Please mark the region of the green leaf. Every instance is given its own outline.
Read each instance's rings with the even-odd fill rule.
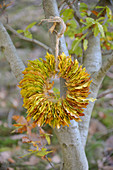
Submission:
[[[104,36],[105,38],[105,35],[103,27],[98,21],[97,23],[96,23],[100,32],[103,38]]]
[[[81,32],[81,33],[88,29],[88,28],[92,26],[92,23],[89,23],[89,24],[79,29],[78,33]]]
[[[20,157],[21,158],[23,158],[32,154],[38,151],[33,151]]]
[[[92,102],[96,101],[96,99],[92,98],[88,98],[88,100]]]
[[[84,34],[79,40],[78,38],[73,41],[72,46],[72,51],[76,51],[75,50],[78,46],[81,41],[85,38],[88,33]]]
[[[68,28],[67,31],[66,30],[65,35],[68,35],[72,40],[74,37],[75,32],[76,33],[77,24],[75,20],[74,21],[73,19],[69,21],[69,26],[66,27]]]
[[[87,23],[90,23],[95,24],[95,20],[93,18],[87,17],[86,20]]]
[[[98,17],[104,12],[105,8],[105,7],[98,13],[97,17]]]
[[[104,32],[107,32],[108,30],[107,26],[105,25],[103,25]]]
[[[49,145],[50,145],[51,141],[50,140],[50,135],[49,134],[45,134],[46,139]]]
[[[105,17],[101,17],[95,21],[97,21],[97,22],[105,20]]]
[[[24,32],[24,36],[28,38],[32,39],[32,35],[31,32],[30,32],[26,30]]]
[[[31,28],[35,25],[36,25],[37,22],[34,22],[30,24],[26,27],[25,31],[26,30],[27,30]]]
[[[111,20],[112,20],[112,12],[110,8],[106,6],[107,17]]]
[[[86,52],[88,45],[88,40],[86,39],[84,39],[83,43],[83,47]]]
[[[96,6],[95,9],[102,9],[106,7],[100,6]]]
[[[77,25],[76,21],[72,19],[73,20],[70,20],[69,24],[70,22],[70,27],[75,29],[77,26]]]
[[[43,148],[35,154],[38,156],[41,156],[42,157],[48,154],[49,153],[53,152],[51,151],[47,151],[47,149],[45,148]]]
[[[67,9],[63,12],[62,13],[63,17],[62,17],[64,21],[65,22],[70,19],[72,19],[74,15],[74,11],[71,9]]]
[[[94,36],[96,37],[99,33],[99,29],[97,24],[95,24],[95,26],[93,30],[94,32]]]
[[[53,90],[53,91],[57,100],[58,99],[60,98],[60,93],[59,89],[54,87]]]
[[[85,3],[80,3],[80,11],[85,10],[89,9],[88,8],[87,4]]]
[[[69,50],[69,54],[76,54],[76,55],[81,57],[82,55],[82,49],[79,45],[75,51],[73,51],[71,50],[73,49]]]
[[[25,31],[23,30],[19,29],[21,30],[17,30],[17,33],[23,33]]]

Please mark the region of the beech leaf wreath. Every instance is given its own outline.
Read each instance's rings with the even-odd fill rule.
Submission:
[[[63,34],[65,30],[65,25],[63,21],[60,17],[52,17],[49,19],[45,19],[41,21],[54,22],[53,26],[50,29],[51,33],[53,32],[56,26],[56,23],[60,23],[62,25],[62,29],[60,33],[56,33],[56,56],[53,55],[48,53],[45,55],[46,60],[41,59],[39,60],[37,59],[33,61],[29,61],[28,65],[27,63],[27,68],[22,72],[24,75],[22,80],[20,81],[19,86],[21,89],[21,96],[22,94],[24,104],[23,105],[27,110],[27,118],[28,122],[32,117],[34,121],[38,126],[42,126],[45,124],[49,124],[50,126],[60,128],[62,124],[62,126],[69,126],[70,122],[73,118],[76,122],[81,121],[80,116],[84,116],[83,112],[86,107],[89,103],[90,100],[92,102],[96,100],[92,98],[87,98],[90,93],[89,91],[89,87],[91,83],[90,75],[86,72],[86,68],[82,68],[79,64],[77,60],[72,61],[72,60],[71,56],[66,56],[65,53],[58,55],[59,51],[59,40],[60,38]],[[55,94],[50,91],[54,84],[54,80],[51,84],[50,79],[55,77],[56,75],[60,78],[61,77],[66,80],[65,84],[67,88],[66,97],[62,97],[58,99],[57,100]]]

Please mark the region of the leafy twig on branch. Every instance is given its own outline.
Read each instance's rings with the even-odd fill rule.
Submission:
[[[103,92],[97,96],[97,99],[101,98],[105,96],[110,93],[113,93],[113,88],[109,89]]]
[[[74,17],[77,22],[81,25],[80,18],[81,20],[81,18],[78,8],[77,10],[77,5],[78,1],[76,2],[73,1],[72,3],[70,0],[65,0],[65,1],[70,8],[73,9],[74,13]],[[76,3],[75,5],[73,4]]]
[[[57,170],[49,160],[47,156],[45,156],[45,158],[53,169],[56,170]]]
[[[12,27],[7,24],[5,24],[6,29],[7,29],[17,36],[19,38],[26,41],[34,43],[38,45],[46,50],[51,53],[52,53],[52,52],[51,48],[39,41],[35,39],[31,39],[24,36],[18,33],[17,32],[17,31],[12,28]]]

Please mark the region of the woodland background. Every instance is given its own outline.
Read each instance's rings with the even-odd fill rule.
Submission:
[[[38,170],[47,169],[53,169],[48,162],[33,155],[22,158],[19,157],[26,154],[29,148],[29,144],[23,144],[21,140],[22,134],[13,134],[11,133],[14,128],[12,125],[14,122],[12,119],[12,115],[26,115],[26,112],[24,108],[22,108],[22,100],[20,96],[18,88],[17,83],[11,71],[9,64],[0,50],[0,169],[19,170],[31,170],[40,169]],[[94,108],[90,125],[89,134],[86,149],[86,153],[88,158],[89,164],[91,170],[95,170],[103,168],[103,170],[113,170],[113,94],[112,92],[101,98],[97,100]],[[21,29],[25,29],[27,25],[35,21],[40,23],[40,20],[44,18],[44,14],[41,2],[41,0],[18,0],[20,1],[15,0],[13,4],[7,8],[6,17],[8,16],[8,23],[16,30]],[[16,47],[19,57],[20,55],[25,64],[29,58],[33,60],[37,58],[43,58],[47,52],[42,48],[35,44],[22,40],[17,37],[12,33],[8,31]],[[54,151],[48,156],[57,169],[61,161],[61,157],[60,148],[58,142],[52,129],[48,126],[46,126],[46,132],[54,135],[50,138],[52,143],[49,147]],[[38,26],[33,26],[30,30],[34,38],[38,40],[49,46],[50,45],[48,31],[45,24]],[[104,90],[111,89],[113,84],[113,66],[112,66],[106,76],[100,89],[99,93],[102,93]],[[68,47],[72,43],[67,39]],[[113,28],[110,29],[113,31]]]

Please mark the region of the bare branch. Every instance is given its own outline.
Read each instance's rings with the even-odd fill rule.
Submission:
[[[74,17],[75,19],[79,24],[80,26],[81,24],[80,20],[81,18],[81,17],[77,7],[77,2],[79,1],[73,2],[75,1],[71,2],[71,0],[65,0],[65,1],[70,8],[73,9],[74,13]],[[74,3],[75,3],[75,4],[74,5]]]
[[[31,39],[24,36],[18,33],[17,32],[17,31],[12,28],[12,27],[7,24],[5,24],[6,29],[7,29],[17,36],[19,38],[26,41],[34,43],[38,45],[46,50],[51,53],[52,53],[52,52],[51,48],[39,41],[35,39]]]
[[[113,64],[113,51],[112,53],[108,58],[107,60],[100,69],[98,73],[97,78],[104,77],[107,72]]]
[[[59,11],[60,14],[61,10],[63,10],[66,5],[67,5],[65,1],[65,0],[62,2],[61,3],[58,7]]]
[[[110,93],[113,93],[113,88],[109,89],[108,89],[97,96],[97,99],[101,98],[105,96]]]
[[[112,74],[109,70],[106,74],[108,77],[113,79],[113,72]]]

